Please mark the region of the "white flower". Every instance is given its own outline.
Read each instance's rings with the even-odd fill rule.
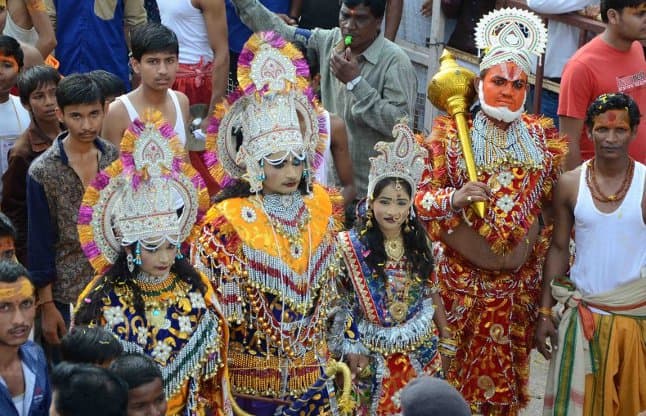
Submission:
[[[140,326],[136,328],[137,334],[137,343],[141,345],[141,346],[145,346],[147,345],[148,337],[148,332],[147,328],[143,326]]]
[[[195,292],[189,292],[188,295],[190,299],[192,307],[196,309],[206,308],[205,302],[203,297],[201,293]]]
[[[108,307],[104,309],[103,314],[105,319],[108,326],[113,327],[125,321],[125,319],[122,308],[119,306],[114,306],[112,307]]]
[[[255,222],[257,218],[257,216],[255,210],[251,207],[247,206],[243,206],[242,209],[241,213],[242,217],[246,222],[251,223]]]
[[[504,187],[508,187],[512,184],[513,178],[513,174],[509,171],[503,171],[498,174],[497,177],[498,182]]]
[[[422,207],[426,210],[430,210],[432,205],[434,201],[432,196],[430,192],[426,192],[423,197],[421,203]]]
[[[496,202],[496,206],[500,209],[506,213],[513,209],[514,205],[514,200],[508,195],[504,195]]]
[[[171,322],[167,317],[163,322],[161,326],[160,325],[160,329],[167,330],[170,328],[171,328]]]
[[[193,329],[191,325],[191,321],[189,316],[179,316],[178,320],[180,332],[184,332],[188,334],[190,334],[191,333]]]
[[[151,352],[152,357],[159,361],[164,365],[170,356],[172,349],[169,345],[167,345],[162,342],[157,342],[154,347],[152,354]]]

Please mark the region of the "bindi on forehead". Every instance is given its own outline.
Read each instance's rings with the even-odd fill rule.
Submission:
[[[629,128],[630,126],[629,118],[627,110],[620,110],[616,109],[614,110],[609,110],[599,115],[594,118],[594,127],[597,128],[601,127],[614,128],[621,127],[625,128]]]

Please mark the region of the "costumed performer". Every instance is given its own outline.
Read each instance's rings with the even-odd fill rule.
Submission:
[[[253,34],[240,55],[238,74],[241,93],[216,109],[206,145],[217,159],[212,172],[225,185],[194,235],[194,263],[201,263],[222,297],[223,310],[231,328],[228,365],[233,393],[244,410],[256,415],[303,415],[338,414],[332,380],[321,378],[328,359],[325,332],[328,309],[335,297],[334,279],[336,274],[335,237],[339,220],[332,216],[341,205],[341,198],[337,195],[335,206],[325,188],[312,182],[314,165],[324,137],[319,133],[318,113],[312,100],[301,88],[307,65],[295,48],[272,32]],[[238,149],[234,129],[242,132],[241,144]]]
[[[550,201],[553,184],[559,175],[566,143],[560,139],[551,119],[523,113],[531,67],[530,54],[541,55],[548,35],[539,17],[528,11],[515,9],[499,9],[484,16],[476,27],[477,48],[487,51],[480,65],[480,77],[476,82],[481,109],[464,123],[465,131],[472,137],[466,153],[461,145],[459,134],[462,118],[438,117],[424,145],[429,151],[430,174],[422,181],[415,202],[419,217],[424,221],[435,244],[436,270],[451,332],[458,344],[456,356],[446,378],[454,384],[476,412],[486,415],[514,415],[528,403],[529,354],[532,348],[533,330],[537,317],[542,265],[547,247],[550,227],[540,227],[543,206]],[[468,159],[474,161],[477,180],[468,180]],[[484,208],[482,219],[471,204],[475,202]]]
[[[168,407],[166,415],[232,415],[226,374],[226,347],[228,339],[228,329],[219,309],[214,290],[206,277],[198,273],[181,253],[180,246],[191,230],[197,218],[203,216],[209,204],[207,192],[202,179],[186,161],[186,155],[171,126],[162,120],[160,113],[149,113],[144,121],[137,119],[127,129],[121,142],[120,158],[100,173],[87,189],[80,209],[78,227],[82,248],[98,275],[81,294],[75,312],[75,324],[100,325],[118,337],[126,352],[138,352],[151,356],[161,368]],[[176,210],[180,198],[181,208]]]
[[[340,302],[331,332],[330,349],[348,363],[355,376],[355,389],[362,405],[356,415],[392,415],[401,413],[399,394],[408,382],[423,375],[442,376],[443,362],[448,365],[451,356],[455,354],[455,344],[450,337],[446,317],[437,282],[433,281],[433,263],[429,241],[425,230],[417,218],[412,204],[415,190],[425,168],[426,151],[418,145],[412,132],[406,124],[397,124],[393,130],[394,142],[379,142],[374,146],[378,156],[371,158],[371,169],[369,175],[367,205],[351,230],[338,233],[338,247],[343,263],[338,283]],[[442,340],[438,349],[438,333]]]

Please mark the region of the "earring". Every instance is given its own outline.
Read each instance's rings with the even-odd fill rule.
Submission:
[[[366,217],[367,219],[365,224],[368,229],[373,227],[372,220],[372,212],[369,208],[366,214]]]
[[[138,242],[137,241],[135,249],[135,253],[134,264],[139,266],[140,265],[142,264],[141,256],[140,243]]]
[[[406,233],[410,233],[411,231],[411,229],[409,224],[409,220],[408,217],[405,221],[405,225],[403,231]]]
[[[180,260],[184,258],[183,254],[181,253],[181,249],[179,245],[177,247],[176,260]]]
[[[134,261],[133,257],[131,253],[128,253],[126,258],[128,271],[129,270],[132,273],[134,270]]]

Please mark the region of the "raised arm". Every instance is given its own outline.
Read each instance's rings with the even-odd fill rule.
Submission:
[[[50,20],[43,0],[25,0],[26,8],[35,29],[38,34],[38,40],[35,46],[39,51],[43,57],[47,57],[54,49],[57,43],[53,26]]]
[[[286,23],[279,17],[264,6],[257,0],[232,0],[238,14],[242,22],[254,32],[273,30],[277,32],[288,41],[292,41],[296,40],[296,34],[297,28]],[[302,29],[298,30],[302,32],[309,32]]]

